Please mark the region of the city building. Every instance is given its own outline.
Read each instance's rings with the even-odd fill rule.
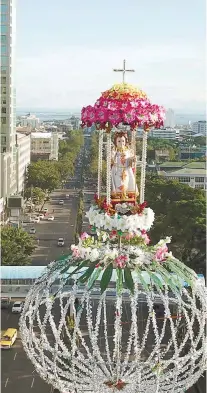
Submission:
[[[198,159],[196,158],[206,157],[206,147],[204,146],[200,146],[198,147],[194,145],[192,146],[179,146],[179,150],[178,155],[179,153],[179,159],[183,160],[188,159]]]
[[[192,129],[193,133],[199,134],[201,133],[202,135],[206,135],[207,125],[207,121],[200,121],[192,123]]]
[[[170,159],[170,151],[167,149],[156,149],[155,152],[155,161],[158,162],[166,161]]]
[[[153,129],[148,132],[148,137],[151,138],[156,138],[170,140],[175,140],[179,138],[179,130],[174,128],[163,128],[161,129]],[[138,129],[137,132],[137,137],[142,138],[143,136],[143,129]]]
[[[166,118],[164,124],[165,127],[168,128],[174,128],[175,126],[175,114],[174,112],[171,108],[167,110],[166,113]]]
[[[26,172],[27,168],[30,163],[31,147],[31,136],[26,134],[16,133],[16,140],[17,156],[16,165],[17,185],[17,193],[21,193],[23,191]]]
[[[72,126],[73,130],[75,130],[80,129],[80,125],[81,123],[80,118],[75,116],[71,116],[70,120],[69,118],[69,122]]]
[[[193,188],[200,188],[206,190],[207,190],[207,182],[206,167],[206,163],[204,162],[195,162],[197,161],[186,164],[184,164],[182,168],[176,170],[168,171],[163,171],[164,167],[160,165],[160,169],[162,169],[162,170],[158,171],[158,174],[170,180],[176,180]]]
[[[15,67],[15,50],[16,28],[16,15],[15,0],[0,0],[1,14],[1,132],[1,182],[4,184],[1,187],[1,195],[4,199],[13,194],[16,193],[16,150],[15,143],[16,121],[16,99],[14,67]]]
[[[49,133],[43,132],[32,132],[31,135],[31,161],[37,161],[38,159],[49,160],[58,160],[58,148],[59,142],[58,133],[52,132],[54,133],[48,132]]]
[[[40,121],[38,117],[37,119],[35,115],[34,115],[29,114],[25,116],[21,116],[20,119],[20,124],[22,127],[26,127],[30,126],[32,129],[37,128],[40,126]]]

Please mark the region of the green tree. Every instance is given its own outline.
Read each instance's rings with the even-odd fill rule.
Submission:
[[[148,176],[146,182],[146,200],[148,204],[155,212],[155,221],[153,227],[150,232],[152,243],[159,241],[161,237],[172,236],[172,241],[170,248],[175,256],[191,267],[197,272],[203,272],[205,275],[206,229],[206,224],[205,215],[206,211],[205,202],[205,198],[203,190],[191,188],[188,186],[175,181],[170,181],[163,178],[159,178],[155,176]]]
[[[28,166],[26,178],[26,187],[36,187],[40,188],[44,191],[48,190],[50,192],[59,187],[61,181],[59,172],[56,165],[56,162],[52,161],[47,161],[39,160],[39,161],[32,163]]]
[[[37,187],[27,187],[29,188],[25,188],[24,192],[24,196],[27,200],[31,198],[32,202],[37,205],[43,202],[45,197],[45,193],[41,188]]]
[[[1,249],[2,265],[27,265],[31,263],[30,257],[35,247],[33,238],[26,232],[20,228],[15,228],[10,226],[6,226],[2,228],[1,235]]]

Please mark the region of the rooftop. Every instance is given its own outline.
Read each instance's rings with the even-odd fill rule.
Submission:
[[[185,175],[195,175],[202,176],[206,177],[206,170],[204,169],[193,169],[186,167],[179,170],[177,170],[173,172],[165,172],[165,176],[176,176],[174,177]]]
[[[166,167],[179,167],[177,168],[182,167],[186,164],[185,163],[181,161],[175,162],[171,161],[169,162],[165,162],[159,165],[161,167],[159,168]]]
[[[49,138],[47,139],[51,138],[51,134],[52,136],[51,132],[33,132],[32,131],[31,136],[33,139],[38,138]]]

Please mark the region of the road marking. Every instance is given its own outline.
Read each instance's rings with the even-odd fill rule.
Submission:
[[[53,393],[54,391],[54,389],[52,385],[51,388],[50,393]]]
[[[15,360],[17,355],[17,351],[14,356],[14,359],[12,360]]]
[[[6,387],[9,379],[8,377],[5,383],[5,387]]]
[[[36,378],[33,378],[31,386],[32,389],[34,384],[34,379]]]
[[[8,314],[6,319],[8,320],[10,316],[10,314]]]

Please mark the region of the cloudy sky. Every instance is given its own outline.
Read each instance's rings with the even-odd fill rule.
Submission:
[[[17,89],[17,108],[61,109],[66,110],[78,109],[84,105],[93,104],[100,94],[114,83],[121,82],[121,75],[113,72],[113,68],[121,68],[124,58],[128,68],[133,68],[137,71],[132,74],[128,74],[126,78],[128,82],[139,86],[147,93],[153,102],[181,111],[203,113],[205,105],[205,0],[78,0],[17,0],[17,67],[16,71]]]

